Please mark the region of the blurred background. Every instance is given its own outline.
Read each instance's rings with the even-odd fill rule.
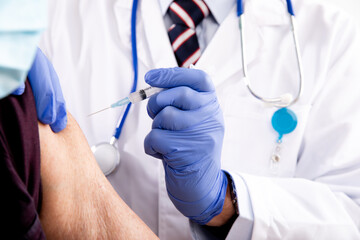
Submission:
[[[324,0],[344,10],[350,14],[354,17],[357,23],[359,28],[360,28],[360,0]]]

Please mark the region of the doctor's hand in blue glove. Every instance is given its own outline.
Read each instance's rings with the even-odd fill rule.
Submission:
[[[37,112],[38,120],[43,123],[49,125],[54,133],[59,132],[65,128],[67,123],[67,114],[64,100],[61,88],[58,77],[52,65],[46,57],[38,47],[34,61],[31,68],[28,73],[28,79],[32,88],[35,100]],[[16,95],[21,95],[24,91],[25,85],[23,85],[12,93]]]
[[[214,86],[208,75],[201,70],[180,68],[171,68],[169,69],[157,69],[149,71],[145,76],[145,81],[151,86],[169,89],[151,97],[149,100],[147,108],[149,116],[153,119],[152,130],[147,136],[144,144],[146,153],[163,160],[167,192],[172,202],[182,214],[199,224],[222,225],[236,213],[231,202],[227,176],[221,169],[221,154],[224,131],[224,125],[222,113],[216,95]],[[222,216],[221,221],[211,221],[216,216]]]

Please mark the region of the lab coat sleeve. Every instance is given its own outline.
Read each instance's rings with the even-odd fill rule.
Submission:
[[[222,239],[224,235],[229,238],[238,239],[251,239],[253,227],[254,219],[253,211],[247,186],[245,182],[241,176],[237,174],[231,174],[230,172],[226,172],[230,175],[235,186],[237,198],[242,200],[238,202],[238,210],[239,214],[231,228],[230,234],[228,226],[224,226],[216,229],[216,230],[209,231],[208,228],[198,224],[190,221],[190,225],[193,237],[196,240],[203,240]],[[222,232],[216,236],[212,233],[216,231]]]
[[[274,178],[244,174],[230,171],[237,188],[243,179],[248,189],[254,216],[252,239],[360,239],[360,148],[358,144],[360,137],[360,38],[354,24],[347,20],[339,19],[340,29],[332,36],[326,63],[325,80],[313,95],[312,108],[299,152],[295,175],[291,178]],[[227,239],[239,239],[237,235],[241,219],[240,217],[234,224],[228,235]],[[239,203],[245,197],[238,194]]]

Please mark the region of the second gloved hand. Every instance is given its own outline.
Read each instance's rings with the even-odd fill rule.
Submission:
[[[35,100],[38,120],[43,123],[50,125],[53,132],[59,132],[65,128],[67,123],[67,114],[65,105],[65,101],[63,97],[61,88],[58,77],[52,65],[46,57],[39,48],[38,48],[31,68],[28,73],[28,79],[32,88]],[[11,94],[15,95],[23,95],[25,88],[24,82],[22,85]]]
[[[38,49],[32,66],[28,74],[28,78],[32,88],[36,104],[37,114],[39,121],[45,124],[49,124],[53,132],[58,132],[62,130],[66,127],[67,121],[67,114],[64,100],[61,88],[58,77],[52,65],[40,49]]]
[[[145,152],[150,155],[162,159],[165,171],[166,185],[169,197],[179,211],[192,220],[200,224],[206,224],[215,216],[221,213],[225,198],[228,183],[226,175],[221,169],[221,153],[224,130],[224,125],[222,113],[216,97],[215,89],[208,75],[201,70],[178,68],[160,69],[152,70],[146,74],[145,81],[153,87],[170,88],[151,97],[148,103],[148,114],[153,120],[152,130],[145,139]]]

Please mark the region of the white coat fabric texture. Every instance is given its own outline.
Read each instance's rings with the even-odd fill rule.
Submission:
[[[281,160],[275,169],[271,168],[270,159],[278,136],[271,126],[271,117],[277,109],[265,106],[248,92],[243,81],[239,30],[235,7],[222,23],[195,66],[208,73],[214,82],[225,119],[225,134],[222,155],[222,168],[228,171],[243,194],[239,193],[240,214],[247,212],[243,203],[249,197],[254,219],[252,239],[360,239],[360,104],[360,41],[354,25],[345,14],[316,0],[293,0],[304,71],[303,95],[297,103],[290,107],[298,116],[298,125],[295,131],[283,137],[281,148]],[[133,73],[130,36],[131,0],[50,0],[50,26],[43,39],[42,47],[58,72],[68,109],[76,118],[91,145],[110,140],[122,110],[109,110],[88,119],[88,114],[104,107],[128,94],[133,83]],[[123,199],[161,239],[191,239],[189,221],[177,211],[167,196],[162,162],[144,154],[143,140],[151,128],[151,120],[147,115],[145,101],[132,106],[118,143],[121,159],[120,166],[108,179]],[[298,89],[298,71],[285,0],[246,0],[245,5],[245,28],[249,75],[254,90],[263,97],[275,97],[288,92],[296,96]],[[157,0],[140,0],[136,27],[139,61],[139,89],[146,87],[143,77],[147,71],[154,68],[177,66]],[[228,239],[238,239],[245,216],[240,216],[229,231]],[[244,192],[244,182],[247,188]]]

